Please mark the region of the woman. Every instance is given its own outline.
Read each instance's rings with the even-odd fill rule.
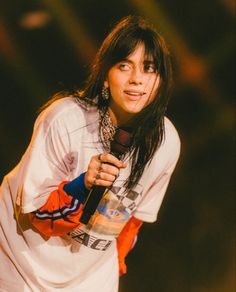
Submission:
[[[139,16],[129,16],[120,21],[105,39],[98,53],[84,89],[69,96],[57,96],[46,105],[37,119],[35,124],[31,142],[20,162],[4,179],[1,187],[0,216],[1,223],[0,236],[1,240],[0,263],[0,291],[78,291],[83,292],[102,291],[113,292],[118,290],[119,275],[126,273],[125,257],[132,247],[139,229],[143,222],[154,222],[171,176],[179,157],[180,145],[179,137],[172,123],[164,116],[168,101],[171,82],[171,70],[170,57],[164,41],[151,25]],[[116,129],[124,126],[132,130],[131,142],[128,149],[121,159],[110,153],[110,148]],[[81,223],[80,219],[90,191],[98,185],[107,188],[95,212],[87,224]]]

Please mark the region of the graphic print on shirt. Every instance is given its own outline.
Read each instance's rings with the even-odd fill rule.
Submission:
[[[136,209],[137,205],[141,198],[142,193],[142,189],[141,185],[137,185],[134,190],[126,194],[123,186],[124,181],[117,181],[115,185],[105,194],[100,202],[96,211],[89,222],[89,227],[93,231],[99,234],[117,236],[120,232],[129,219],[132,212]]]
[[[136,208],[142,197],[142,191],[143,187],[139,184],[129,193],[125,193],[125,188],[121,186],[124,184],[124,180],[117,180],[111,189],[106,192],[99,204],[97,209],[87,225],[77,229],[73,231],[69,234],[74,240],[90,248],[98,250],[106,250],[110,244],[110,240],[104,240],[104,238],[100,238],[101,235],[117,237],[125,225]]]

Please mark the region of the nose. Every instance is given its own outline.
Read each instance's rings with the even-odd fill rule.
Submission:
[[[129,83],[132,84],[142,84],[142,72],[138,69],[133,69],[130,75]]]

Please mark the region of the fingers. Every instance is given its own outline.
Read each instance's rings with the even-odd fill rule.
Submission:
[[[118,167],[111,165],[112,164],[101,163],[99,168],[99,172],[102,174],[105,174],[103,175],[104,179],[106,177],[110,177],[105,175],[107,174],[110,175],[117,177],[118,176],[120,171]]]
[[[115,181],[116,177],[115,175],[107,174],[108,173],[99,172],[96,176],[94,180],[93,185],[97,185],[104,186],[108,187],[112,185],[113,182]]]
[[[111,164],[119,168],[125,168],[126,166],[126,164],[113,155],[109,153],[102,153],[104,154],[99,154],[98,156],[98,160],[102,162]]]
[[[85,175],[84,184],[87,189],[91,189],[94,185],[98,185],[108,187],[112,185],[112,184],[119,175],[119,172],[121,168],[125,168],[126,164],[117,158],[113,155],[108,153],[103,153],[105,154],[100,154],[92,157],[89,164],[87,171]]]
[[[89,167],[85,175],[84,182],[85,186],[88,190],[92,188],[94,185],[98,185],[107,187],[111,186],[117,177],[119,173],[119,170],[116,169],[116,171],[117,175],[110,173],[105,172],[98,170],[93,169]]]

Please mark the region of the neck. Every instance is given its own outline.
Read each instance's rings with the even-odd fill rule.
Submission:
[[[124,115],[120,115],[116,112],[110,107],[108,109],[111,120],[113,125],[118,127],[121,126],[129,126],[131,122],[132,117],[133,116],[128,114]]]

